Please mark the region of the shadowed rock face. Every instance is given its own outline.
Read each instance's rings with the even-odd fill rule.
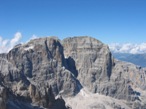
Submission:
[[[20,45],[15,46],[9,53],[0,55],[0,105],[1,109],[42,109],[46,108],[51,109],[65,109],[70,108],[65,106],[65,102],[62,98],[57,96],[61,95],[65,98],[70,98],[78,96],[78,94],[82,93],[82,89],[86,88],[90,93],[97,93],[112,97],[115,99],[120,99],[125,100],[125,104],[130,108],[143,107],[146,103],[145,97],[146,85],[145,81],[146,77],[146,69],[137,67],[132,64],[119,61],[114,59],[111,54],[109,50],[108,46],[97,40],[93,38],[84,36],[86,37],[79,37],[67,38],[60,42],[58,39],[52,37],[36,39],[32,40],[26,44]],[[105,105],[100,103],[94,106],[90,103],[90,108],[97,108],[106,109]],[[114,108],[123,108],[120,106],[115,103],[107,103]],[[87,102],[93,97],[90,97],[86,100],[82,100]]]
[[[0,109],[6,109],[6,105],[7,97],[7,89],[3,87],[0,87]]]

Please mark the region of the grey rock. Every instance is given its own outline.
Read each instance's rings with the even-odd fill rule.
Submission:
[[[1,86],[0,87],[0,109],[6,109],[6,105],[7,97],[7,92],[6,88],[5,88]]]
[[[38,39],[30,41],[28,44],[21,46],[16,47],[11,50],[8,54],[8,61],[14,64],[17,70],[22,73],[20,74],[25,77],[30,79],[30,83],[31,81],[31,80],[36,83],[38,87],[46,86],[49,83],[52,87],[55,94],[56,95],[63,89],[72,95],[73,93],[74,95],[73,90],[77,90],[78,86],[74,83],[76,83],[76,78],[73,77],[70,71],[63,69],[66,67],[66,63],[64,57],[63,51],[63,47],[60,43],[58,39],[48,38],[46,38],[42,39]],[[72,88],[67,87],[69,86],[72,86]],[[65,84],[60,84],[60,83],[64,83]],[[71,91],[67,90],[70,89]]]
[[[66,61],[64,57],[63,51],[63,47],[60,43],[58,39],[54,39],[54,38],[49,37],[47,38],[37,39],[33,40],[26,44],[22,45],[15,46],[12,50],[10,50],[8,54],[5,54],[6,56],[1,55],[0,60],[0,71],[1,77],[3,80],[1,83],[3,82],[6,87],[11,90],[14,96],[16,95],[22,102],[33,103],[44,106],[45,107],[49,107],[46,105],[51,102],[49,102],[45,100],[52,96],[46,94],[45,89],[47,89],[48,85],[48,84],[52,86],[52,91],[53,91],[51,95],[54,94],[54,96],[58,95],[61,90],[61,94],[67,96],[72,96],[76,94],[79,90],[78,81],[70,71],[66,69]],[[62,99],[57,100],[56,102],[55,98],[53,102],[60,103],[60,102],[64,103]],[[9,102],[12,104],[14,103]]]
[[[0,97],[0,109],[6,109],[6,104],[4,100]]]
[[[104,105],[105,104],[98,104],[95,106],[91,106],[88,108],[93,109],[106,109]]]
[[[43,38],[36,39],[32,40],[26,44],[16,46],[6,54],[1,54],[0,57],[0,106],[7,109],[42,109],[46,108],[51,109],[68,109],[72,107],[66,107],[63,98],[68,98],[76,96],[82,88],[86,88],[92,93],[97,93],[112,97],[119,100],[125,100],[126,104],[127,105],[132,108],[136,108],[139,107],[143,109],[146,103],[145,97],[146,85],[145,81],[146,77],[146,69],[144,68],[138,67],[130,63],[122,62],[117,60],[113,58],[108,46],[99,41],[95,39],[90,37],[85,36],[83,37],[79,37],[67,38],[62,41],[56,38],[51,37]],[[96,105],[90,105],[89,108],[98,108],[105,109],[106,105],[100,103]],[[122,108],[122,106],[117,104],[107,104],[116,109]],[[60,95],[63,96],[55,99],[59,94]]]
[[[0,58],[5,58],[6,59],[7,58],[7,54],[6,53],[2,53],[1,55],[0,53]]]
[[[96,92],[97,91],[96,84],[102,82],[102,81],[107,82],[110,80],[111,73],[112,67],[112,59],[111,54],[107,45],[105,45],[99,41],[93,38],[89,37],[73,37],[75,38],[70,38],[64,39],[62,43],[63,43],[64,49],[64,54],[66,58],[70,58],[70,57],[75,61],[75,65],[78,72],[78,77],[77,77],[80,81],[82,85],[87,86],[92,92]]]
[[[109,49],[108,46],[93,38],[89,37],[75,37],[71,38],[67,38],[63,40],[64,52],[65,57],[67,58],[71,58],[75,61],[75,65],[78,73],[77,79],[81,82],[81,84],[89,90],[94,93],[98,93],[113,97],[119,99],[123,99],[128,101],[132,101],[139,100],[140,92],[136,91],[135,88],[139,88],[143,90],[146,90],[146,85],[145,81],[146,75],[146,69],[137,67],[138,66],[128,63],[119,61],[113,58]]]

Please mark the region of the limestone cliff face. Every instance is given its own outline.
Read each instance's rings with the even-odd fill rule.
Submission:
[[[77,37],[73,38],[68,38],[63,40],[64,52],[66,59],[68,58],[72,58],[75,62],[78,75],[77,77],[83,85],[88,87],[92,92],[97,92],[97,84],[99,84],[102,82],[109,82],[112,70],[112,59],[111,54],[107,45],[105,45],[99,41],[93,38],[89,37]]]
[[[105,95],[113,98],[117,100],[125,100],[124,104],[130,108],[145,107],[146,103],[145,97],[146,97],[145,90],[146,92],[146,69],[144,68],[138,67],[132,64],[119,61],[113,58],[109,49],[108,46],[97,40],[90,37],[85,36],[81,37],[66,38],[62,42],[58,39],[51,37],[35,39],[25,44],[21,45],[17,45],[11,50],[6,54],[0,54],[0,105],[1,109],[41,109],[45,108],[52,109],[65,109],[70,108],[65,106],[65,102],[60,95],[64,98],[69,98],[70,100],[80,94],[84,95],[83,90],[85,87],[91,94],[87,94],[90,96],[86,101],[89,103],[93,100],[91,95],[98,93],[98,94]],[[115,104],[118,102],[113,103],[106,101],[107,104],[111,106],[111,108],[120,107],[116,109],[119,109],[123,106]],[[89,109],[91,109],[94,107],[105,109],[106,108],[105,104],[94,106],[92,102],[89,106]],[[74,107],[80,103],[80,100],[72,106]]]
[[[73,59],[75,64],[77,74],[76,74],[78,79],[84,87],[85,87],[90,91],[94,93],[98,93],[113,97],[119,99],[130,101],[134,103],[134,101],[141,100],[140,98],[145,98],[144,93],[142,94],[141,92],[137,91],[137,88],[139,88],[146,91],[146,80],[145,82],[146,76],[146,69],[137,66],[129,63],[119,61],[113,58],[109,49],[108,46],[93,38],[89,37],[74,37],[72,38],[67,38],[63,40],[64,52],[64,54],[66,58],[66,60],[71,59]],[[143,99],[141,103],[143,104],[146,101]],[[144,96],[139,96],[142,95]]]
[[[51,96],[47,95],[45,89],[46,91],[49,84],[52,88],[52,92],[54,96],[58,95],[61,90],[62,94],[62,95],[71,96],[75,95],[79,90],[78,82],[77,80],[70,71],[66,69],[66,62],[64,58],[63,50],[63,46],[60,43],[58,39],[56,39],[49,37],[50,38],[46,38],[36,39],[31,41],[26,44],[16,46],[7,54],[5,56],[1,55],[0,60],[0,72],[2,80],[1,83],[9,89],[12,90],[13,94],[20,97],[23,102],[31,102],[48,108],[48,104],[45,98],[46,96],[49,97]],[[56,102],[58,103],[61,102],[57,100]]]

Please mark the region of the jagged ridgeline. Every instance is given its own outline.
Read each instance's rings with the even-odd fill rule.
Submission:
[[[82,37],[77,37],[67,38],[62,41],[56,38],[52,37],[40,38],[32,40],[25,44],[20,44],[16,46],[6,54],[0,54],[0,109],[62,109],[128,109],[146,109],[146,69],[137,66],[133,64],[119,61],[113,58],[108,46],[99,41],[90,37],[84,36]]]

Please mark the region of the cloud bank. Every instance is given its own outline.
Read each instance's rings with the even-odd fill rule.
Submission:
[[[119,53],[126,53],[137,54],[141,54],[146,53],[146,43],[137,44],[129,43],[122,44],[116,43],[112,43],[114,44],[109,44],[109,47],[112,52]]]
[[[0,35],[0,53],[6,53],[11,49],[17,44],[20,43],[21,37],[22,39],[22,34],[19,32],[17,32],[12,39],[3,39]]]

